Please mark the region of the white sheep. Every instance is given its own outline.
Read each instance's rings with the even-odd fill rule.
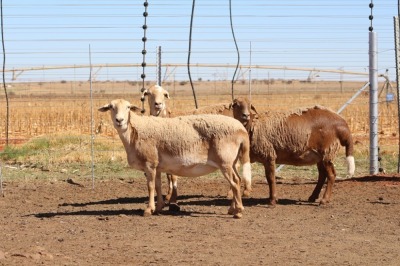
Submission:
[[[185,112],[180,112],[179,115],[202,114],[216,114],[234,117],[244,116],[245,121],[250,114],[250,110],[246,108],[250,105],[253,112],[258,113],[246,98],[240,98],[229,104],[221,104],[202,107],[201,108]],[[162,87],[157,85],[155,85],[143,91],[141,100],[144,101],[147,96],[150,110],[150,115],[162,117],[175,117],[178,113],[175,114],[168,108],[166,99],[170,99],[169,92]],[[176,205],[177,189],[177,176],[167,174],[168,184],[168,192],[165,200],[169,200],[171,210],[177,208],[172,206]],[[251,191],[251,179],[245,179],[245,184],[243,194],[243,196],[248,197]],[[230,198],[232,195],[232,191],[227,192]],[[241,101],[246,101],[246,104],[241,104]]]
[[[144,212],[145,217],[155,212],[160,212],[164,206],[161,190],[161,173],[166,172],[181,176],[196,177],[208,174],[219,169],[228,181],[233,192],[233,198],[228,213],[233,214],[235,218],[241,218],[243,207],[240,192],[240,177],[234,166],[239,159],[243,165],[245,179],[251,179],[251,168],[249,154],[250,145],[248,133],[241,123],[234,119],[215,115],[196,115],[173,118],[146,117],[137,115],[131,111],[131,105],[127,100],[117,99],[97,110],[103,112],[110,111],[114,127],[118,133],[126,151],[129,167],[145,172],[149,194],[149,203]],[[154,198],[155,194],[154,187],[157,193],[157,209],[155,205]]]
[[[144,90],[142,94],[141,100],[144,101],[146,96],[147,96],[150,109],[150,116],[167,117],[171,117],[171,112],[168,108],[165,99],[169,99],[169,93],[165,89],[157,85],[156,85]],[[170,210],[180,210],[177,206],[177,176],[167,173],[168,190],[165,198],[170,204]]]
[[[142,94],[141,100],[144,101],[146,95],[147,97],[148,95],[148,102],[150,109],[150,115],[154,116],[165,117],[171,117],[171,112],[168,108],[165,99],[169,99],[169,93],[163,87],[156,85],[144,90]]]

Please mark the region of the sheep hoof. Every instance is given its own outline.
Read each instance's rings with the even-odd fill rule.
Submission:
[[[165,201],[168,202],[169,202],[172,194],[167,194],[165,197]]]
[[[327,205],[329,202],[329,200],[325,199],[321,199],[321,202],[320,200],[319,205]]]
[[[145,210],[143,214],[144,217],[147,217],[152,215],[153,211],[149,208]]]
[[[233,215],[235,213],[235,209],[232,207],[231,206],[228,210],[228,214],[231,215]]]
[[[251,190],[244,190],[243,193],[242,197],[246,198],[250,197],[250,194]]]
[[[169,205],[169,211],[172,212],[178,212],[180,211],[180,207],[176,204],[172,203]]]
[[[239,212],[235,214],[234,214],[233,218],[237,219],[241,219],[242,218],[242,214],[243,213]]]
[[[276,205],[277,200],[268,199],[267,201],[267,205],[270,207],[275,207]]]

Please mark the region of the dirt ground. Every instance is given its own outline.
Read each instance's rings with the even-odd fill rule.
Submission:
[[[306,201],[315,186],[314,180],[293,179],[279,179],[278,190],[279,204],[274,208],[268,208],[266,204],[268,189],[262,177],[254,178],[252,196],[243,200],[245,208],[242,219],[233,219],[227,212],[230,201],[226,197],[228,183],[221,178],[180,178],[179,183],[179,200],[182,212],[172,213],[166,208],[162,214],[149,217],[141,216],[147,200],[147,191],[144,178],[95,180],[93,189],[91,180],[39,180],[5,181],[3,185],[4,196],[0,198],[0,265],[272,265],[399,265],[400,257],[400,176],[368,176],[336,181],[332,201],[327,207]]]

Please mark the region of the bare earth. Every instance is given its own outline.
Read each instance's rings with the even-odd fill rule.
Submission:
[[[227,212],[230,201],[226,197],[228,183],[221,178],[180,178],[179,187],[181,213],[171,213],[166,207],[163,215],[141,216],[148,196],[144,178],[128,180],[118,179],[96,180],[94,190],[90,180],[33,181],[4,181],[4,197],[0,197],[0,265],[204,265],[400,265],[400,176],[373,176],[369,177],[357,177],[350,180],[337,180],[334,187],[332,203],[326,206],[306,202],[316,184],[313,180],[279,179],[278,190],[279,204],[274,208],[268,208],[266,204],[268,188],[261,177],[253,180],[254,190],[250,198],[244,199],[245,210],[242,219],[233,219]]]

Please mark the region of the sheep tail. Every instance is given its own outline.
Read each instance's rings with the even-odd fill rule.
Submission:
[[[251,191],[251,182],[252,176],[251,171],[250,154],[249,156],[250,150],[250,142],[248,138],[244,138],[244,140],[241,145],[240,150],[241,157],[240,159],[242,166],[242,177],[244,181],[245,189],[245,190],[250,191]],[[247,137],[247,132],[246,135]]]
[[[354,147],[353,146],[353,141],[352,136],[349,129],[347,128],[339,137],[341,145],[345,147],[346,156],[348,175],[348,177],[352,177],[354,175],[355,171],[355,160],[353,154]]]

